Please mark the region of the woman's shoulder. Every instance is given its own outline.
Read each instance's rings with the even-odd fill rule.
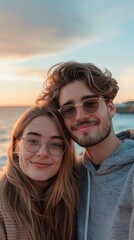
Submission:
[[[2,180],[0,180],[0,212],[1,210],[3,205],[5,205],[4,202],[5,204],[4,197],[4,185]]]
[[[4,184],[3,179],[0,179],[0,198],[3,192],[3,190]]]
[[[5,213],[8,213],[9,212],[5,203],[6,201],[6,199],[4,199],[4,195],[3,182],[4,181],[0,180],[0,225],[4,220]]]

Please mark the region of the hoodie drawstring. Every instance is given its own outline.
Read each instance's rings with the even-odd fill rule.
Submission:
[[[89,213],[90,203],[90,174],[88,170],[87,171],[87,176],[88,182],[87,197],[86,213],[85,223],[84,232],[84,240],[87,240],[88,228]]]

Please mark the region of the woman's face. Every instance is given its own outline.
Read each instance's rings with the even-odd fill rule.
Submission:
[[[21,139],[18,145],[19,147],[19,165],[22,171],[30,178],[34,180],[41,181],[45,181],[51,178],[58,173],[59,170],[62,162],[64,151],[64,146],[63,142],[62,137],[54,120],[46,116],[39,116],[32,120],[27,126],[24,131]]]

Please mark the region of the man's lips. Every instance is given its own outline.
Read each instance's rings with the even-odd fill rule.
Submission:
[[[85,130],[91,128],[96,125],[100,123],[99,122],[98,120],[93,120],[95,121],[87,121],[75,124],[72,128],[72,130],[81,130],[79,131]]]

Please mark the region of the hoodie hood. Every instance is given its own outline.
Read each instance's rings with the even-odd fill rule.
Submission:
[[[128,131],[124,131],[116,135],[122,141],[122,143],[119,148],[117,148],[115,152],[108,158],[104,160],[101,164],[99,169],[96,171],[93,165],[89,160],[85,152],[83,157],[84,161],[84,166],[90,170],[91,172],[92,173],[103,174],[110,172],[116,171],[116,168],[118,171],[118,169],[123,167],[123,165],[134,162],[134,130],[126,130]]]
[[[128,239],[128,226],[130,222],[130,210],[132,206],[131,197],[131,189],[132,181],[134,174],[134,169],[133,165],[134,159],[134,130],[129,130],[121,132],[117,135],[122,142],[119,148],[108,158],[103,161],[99,169],[97,171],[86,155],[86,153],[83,154],[83,164],[86,166],[81,166],[80,193],[80,198],[78,206],[78,240],[99,239],[103,240],[106,239]],[[95,232],[91,231],[95,228]],[[112,238],[109,236],[113,236]]]
[[[128,130],[122,131],[116,134],[117,137],[121,140],[130,139],[134,140],[134,129],[130,129]]]

